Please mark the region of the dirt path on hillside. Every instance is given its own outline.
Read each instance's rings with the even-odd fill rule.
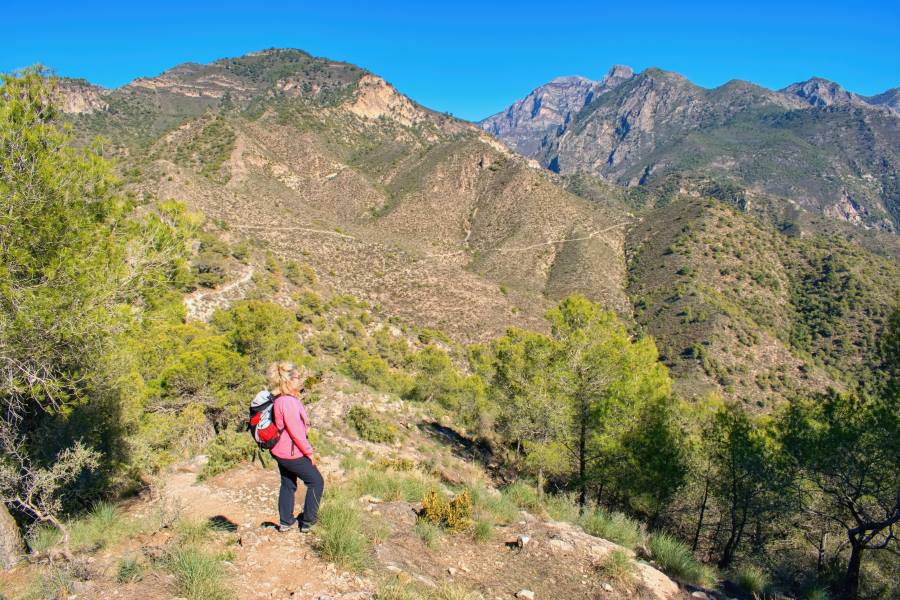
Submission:
[[[370,598],[375,585],[366,578],[343,572],[318,557],[314,548],[315,538],[298,530],[282,533],[271,527],[278,521],[277,504],[279,480],[277,470],[253,464],[241,467],[205,482],[199,482],[193,469],[175,473],[168,477],[160,493],[160,501],[173,503],[181,508],[181,517],[195,521],[210,521],[235,527],[233,534],[240,540],[233,548],[234,558],[228,565],[231,587],[239,599],[271,598],[301,600],[361,600]],[[324,460],[320,467],[327,480],[334,481],[338,472],[333,463]],[[305,491],[300,484],[297,495],[298,511]]]

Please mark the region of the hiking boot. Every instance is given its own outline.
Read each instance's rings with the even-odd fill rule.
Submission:
[[[279,524],[277,527],[277,531],[282,532],[287,532],[293,530],[297,528],[297,526],[296,521],[294,524],[288,525]]]
[[[314,524],[306,523],[301,523],[300,528],[300,532],[303,533],[309,533],[311,530]]]

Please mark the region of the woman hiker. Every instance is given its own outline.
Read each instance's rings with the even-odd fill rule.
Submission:
[[[268,371],[269,392],[275,397],[273,409],[274,422],[281,434],[276,445],[270,450],[278,465],[281,481],[279,496],[279,531],[288,531],[298,523],[294,515],[295,497],[298,477],[305,484],[306,492],[299,528],[301,532],[308,532],[315,523],[324,488],[324,480],[315,463],[313,456],[314,451],[307,438],[308,425],[309,421],[305,407],[299,398],[303,387],[303,373],[291,362],[278,362],[272,364]]]

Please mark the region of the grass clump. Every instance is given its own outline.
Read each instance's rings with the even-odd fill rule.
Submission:
[[[435,490],[431,490],[425,496],[423,500],[422,518],[451,532],[459,532],[468,529],[471,524],[473,509],[471,496],[468,490],[464,490],[455,496],[452,500],[448,500],[444,495]]]
[[[375,596],[375,600],[482,600],[483,596],[456,584],[443,582],[436,587],[427,587],[417,583],[412,584],[407,582],[403,582],[396,578],[392,578],[381,583]]]
[[[474,525],[472,531],[472,536],[475,542],[482,543],[491,540],[494,535],[494,525],[490,521],[484,520],[477,520]]]
[[[519,513],[518,506],[511,501],[507,496],[499,493],[494,493],[481,486],[472,486],[469,490],[478,514],[489,519],[495,523],[503,525],[509,524],[517,520]]]
[[[636,571],[634,563],[630,556],[624,550],[615,550],[610,553],[598,563],[597,568],[600,573],[610,584],[619,589],[625,591],[633,591],[637,583]]]
[[[708,567],[699,562],[687,546],[668,534],[660,533],[650,537],[649,545],[652,558],[663,572],[671,576],[697,585],[708,586],[715,582],[715,573]]]
[[[62,537],[61,533],[54,527],[47,525],[42,525],[33,528],[27,540],[28,548],[33,552],[38,553],[43,552],[54,546],[61,541]]]
[[[102,501],[96,505],[87,516],[72,523],[70,527],[71,544],[75,548],[99,548],[115,541],[125,534],[126,524],[114,505]]]
[[[770,583],[768,575],[761,569],[753,565],[741,565],[734,570],[732,577],[735,583],[742,589],[751,594],[761,596],[765,594],[769,587]]]
[[[123,584],[140,581],[143,577],[144,573],[144,566],[135,557],[124,557],[118,561],[116,569],[116,582]]]
[[[435,550],[439,547],[443,536],[443,531],[441,527],[425,519],[421,518],[416,520],[415,531],[429,549]]]
[[[601,507],[597,507],[582,516],[579,522],[583,529],[590,534],[616,543],[630,549],[637,547],[643,540],[645,536],[640,524],[621,513],[607,511]]]
[[[197,521],[181,519],[175,525],[175,530],[178,536],[178,540],[181,545],[195,545],[207,541],[210,537],[213,530],[212,524],[207,520],[201,520]]]
[[[829,600],[830,596],[826,588],[821,587],[817,586],[813,586],[806,590],[802,597],[805,600]]]
[[[542,514],[544,510],[544,503],[537,489],[528,483],[519,481],[508,486],[502,490],[502,495],[519,508],[538,514]]]
[[[387,501],[394,501],[401,500],[409,502],[418,502],[431,490],[435,488],[437,484],[435,480],[418,472],[401,472],[368,470],[360,473],[353,482],[353,486],[358,495],[368,494]]]
[[[74,579],[68,570],[64,568],[56,566],[50,566],[33,581],[29,587],[24,597],[26,600],[48,600],[68,597],[74,586]]]
[[[226,585],[225,576],[221,557],[208,552],[197,546],[188,544],[178,546],[170,552],[166,560],[166,566],[175,578],[175,594],[191,600],[229,600],[234,597]]]
[[[359,510],[351,495],[345,490],[338,490],[326,497],[322,505],[317,526],[319,537],[319,546],[322,556],[349,569],[360,571],[370,563],[369,544],[361,532]]]
[[[395,425],[382,418],[369,409],[359,405],[355,405],[349,410],[346,418],[348,422],[354,429],[362,439],[376,443],[394,443],[398,437],[398,431]]]
[[[73,550],[96,550],[115,542],[138,530],[141,526],[137,522],[123,518],[114,505],[101,501],[87,515],[69,522],[68,527],[70,535],[70,545]],[[28,545],[32,552],[43,552],[58,544],[62,540],[62,535],[55,527],[44,525],[33,529],[28,540]]]
[[[577,522],[580,515],[579,507],[575,495],[559,493],[545,496],[544,501],[545,512],[554,520],[568,522]]]

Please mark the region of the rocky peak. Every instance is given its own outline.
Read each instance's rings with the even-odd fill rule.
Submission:
[[[535,154],[540,147],[541,141],[547,133],[567,124],[575,114],[591,101],[600,85],[597,81],[579,76],[567,76],[557,78],[535,89],[523,98],[515,102],[505,110],[481,121],[478,125],[521,153],[531,156]]]
[[[381,78],[373,75],[365,75],[359,81],[354,99],[347,107],[349,111],[365,119],[374,120],[382,118],[388,118],[406,126],[410,126],[422,119],[423,114],[407,97],[401,94],[391,85]]]
[[[635,73],[633,69],[630,66],[617,64],[613,65],[601,81],[600,85],[607,89],[612,89],[622,83],[634,77]]]
[[[820,108],[833,105],[866,104],[861,97],[846,90],[837,83],[818,77],[814,77],[806,81],[792,84],[780,90],[782,93],[798,97],[810,105]]]
[[[866,98],[869,104],[880,106],[884,106],[896,112],[900,112],[900,87],[896,88],[890,89],[880,94]]]
[[[106,98],[108,91],[92,84],[82,79],[75,79],[61,78],[57,84],[55,92],[60,102],[63,112],[69,114],[88,114],[106,110],[108,106]]]
[[[539,151],[547,135],[554,135],[569,124],[577,113],[599,96],[617,87],[635,76],[632,67],[617,64],[599,81],[580,76],[559,77],[531,91],[528,95],[512,104],[505,110],[481,121],[480,126],[516,150],[528,156],[535,156]]]

